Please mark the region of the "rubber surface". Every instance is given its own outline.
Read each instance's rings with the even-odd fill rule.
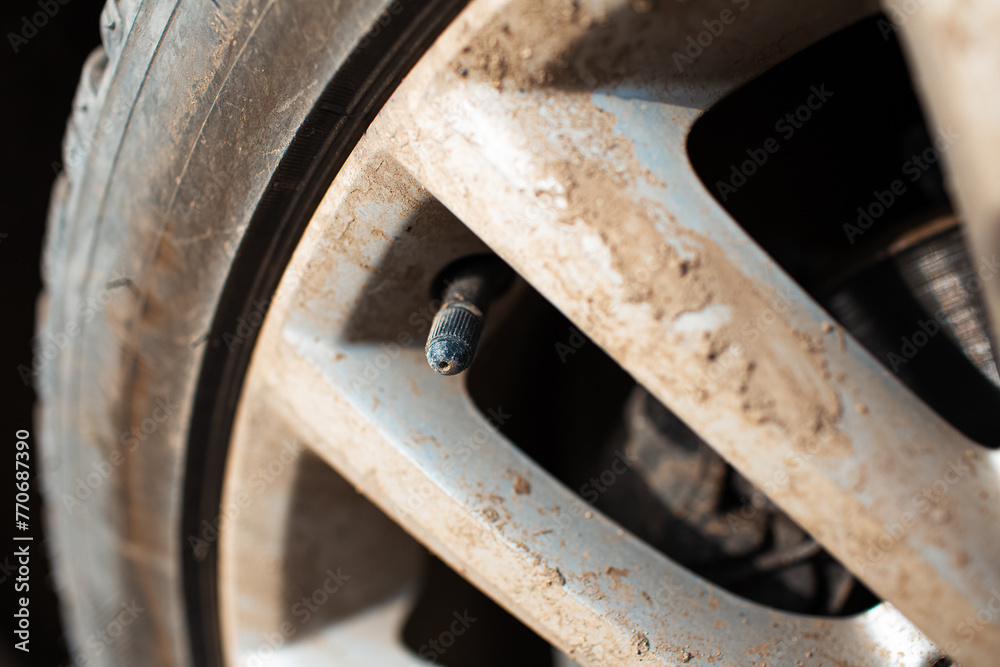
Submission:
[[[40,334],[53,342],[52,353],[36,363],[42,404],[42,448],[50,461],[44,488],[52,554],[76,661],[90,665],[167,665],[216,664],[221,660],[214,625],[214,543],[196,550],[202,520],[215,521],[229,426],[256,331],[242,336],[238,317],[268,299],[308,217],[338,167],[406,68],[458,9],[458,2],[408,3],[366,0],[348,2],[237,0],[231,3],[110,2],[102,15],[103,49],[92,54],[84,69],[64,145],[66,170],[54,188],[43,268],[47,293],[39,305]],[[124,606],[133,610],[124,633],[108,634]],[[238,336],[236,345],[224,345],[226,334]]]

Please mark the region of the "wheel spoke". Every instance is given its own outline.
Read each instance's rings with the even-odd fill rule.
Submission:
[[[334,655],[342,665],[423,665],[401,642],[402,628],[414,604],[425,558],[421,548],[305,447],[294,422],[287,421],[265,392],[250,390],[244,398],[243,417],[236,429],[219,519],[185,540],[198,556],[200,547],[217,538],[221,540],[220,592],[226,652],[235,664],[324,665]]]
[[[683,142],[699,111],[676,101],[684,95],[666,86],[603,88],[593,93],[567,86],[517,87],[517,63],[510,63],[500,84],[466,67],[462,54],[441,56],[435,77],[412,77],[384,111],[376,130],[399,146],[398,159],[440,200],[619,363],[868,584],[946,646],[980,657],[1000,651],[1000,625],[994,622],[966,628],[989,603],[1000,582],[996,567],[998,478],[995,455],[959,434],[884,370],[772,261],[714,200],[688,165]],[[504,14],[509,34],[518,35],[517,11]],[[497,36],[488,27],[471,42]]]
[[[1000,21],[1000,9],[992,2],[976,2],[958,7],[954,3],[937,0],[912,4],[897,0],[883,2],[894,27],[899,27],[933,124],[940,140],[940,157],[949,169],[949,183],[965,220],[970,252],[980,277],[985,305],[991,314],[993,341],[1000,341],[1000,285],[996,252],[1000,244],[1000,191],[995,187],[1000,173],[1000,159],[992,148],[1000,143],[1000,125],[996,122],[1000,109],[1000,91],[992,84],[1000,74],[1000,48],[990,27]]]
[[[423,544],[560,649],[582,663],[708,664],[723,658],[741,663],[749,646],[773,660],[814,662],[813,657],[835,655],[848,662],[877,661],[883,656],[905,654],[904,665],[923,665],[937,650],[894,609],[883,605],[849,619],[821,619],[788,614],[747,602],[694,576],[589,506],[498,433],[496,422],[519,418],[496,405],[484,415],[473,404],[460,380],[438,375],[427,366],[419,336],[428,298],[421,285],[454,258],[482,250],[482,243],[405,174],[379,144],[379,132],[372,132],[349,160],[319,210],[274,301],[255,353],[246,394],[264,396],[278,423],[292,424],[310,446]],[[255,409],[244,400],[235,447],[254,430],[248,423]],[[717,623],[732,624],[720,633]]]
[[[996,455],[968,439],[924,405],[835,323],[716,202],[689,165],[685,144],[691,126],[708,104],[799,48],[865,14],[867,3],[809,10],[778,1],[728,28],[727,37],[676,71],[670,56],[717,7],[662,9],[611,3],[583,10],[496,1],[475,3],[451,26],[396,92],[341,171],[315,216],[271,305],[245,390],[284,424],[291,424],[312,449],[422,543],[557,647],[582,663],[744,661],[748,646],[781,663],[829,655],[846,663],[923,665],[940,653],[909,621],[968,664],[986,664],[1000,648],[1000,625],[980,620],[1000,584],[996,569],[998,476]],[[755,605],[704,582],[587,505],[497,432],[497,420],[518,419],[498,405],[486,416],[472,403],[462,381],[429,370],[421,350],[434,307],[427,291],[435,275],[454,259],[491,249],[888,603],[849,619],[806,618]],[[251,440],[252,409],[244,399],[235,443]],[[825,95],[820,81],[806,95]],[[774,34],[795,35],[774,45]]]

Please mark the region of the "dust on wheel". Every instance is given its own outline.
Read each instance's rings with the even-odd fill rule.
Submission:
[[[46,473],[47,512],[63,610],[79,665],[570,665],[991,665],[1000,648],[995,407],[1000,393],[994,346],[997,319],[995,158],[997,46],[983,27],[1000,18],[987,4],[861,3],[453,0],[195,4],[122,1],[105,7],[101,49],[87,61],[66,139],[66,172],[55,189],[49,224],[40,330],[68,342],[36,375],[43,400],[40,446],[62,463]]]

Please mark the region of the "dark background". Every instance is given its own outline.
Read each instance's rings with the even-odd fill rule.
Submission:
[[[36,393],[24,384],[17,372],[17,365],[31,366],[36,304],[41,288],[40,261],[49,196],[61,158],[61,142],[81,68],[88,54],[100,44],[99,17],[104,0],[48,0],[49,13],[55,13],[34,33],[24,23],[41,10],[37,0],[4,0],[2,10],[3,39],[0,43],[0,63],[3,148],[3,213],[0,217],[0,236],[0,304],[0,375],[2,382],[0,417],[0,468],[3,472],[3,515],[0,521],[0,611],[3,633],[0,643],[0,666],[44,665],[50,667],[70,664],[57,608],[53,582],[44,558],[43,507],[39,491],[39,440],[34,418]],[[29,655],[16,650],[13,618],[15,599],[23,594],[14,592],[14,521],[14,433],[21,428],[31,431],[32,497],[30,507],[31,560],[30,589],[31,638]],[[28,37],[27,43],[18,42],[15,54],[10,34]]]

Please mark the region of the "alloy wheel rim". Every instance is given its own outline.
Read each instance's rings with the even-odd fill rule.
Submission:
[[[579,57],[602,29],[612,45],[636,19],[643,7],[609,4],[560,13],[551,34],[536,34],[540,10],[513,2],[475,2],[451,25],[398,89],[338,175],[315,215],[267,311],[234,428],[223,507],[239,507],[220,535],[223,644],[240,665],[263,652],[262,638],[295,620],[281,576],[303,555],[272,529],[297,517],[296,487],[322,459],[431,550],[563,652],[582,663],[709,664],[721,659],[741,664],[756,646],[761,660],[926,665],[943,655],[909,618],[943,646],[960,646],[973,662],[991,654],[1000,638],[990,624],[969,638],[960,635],[961,624],[988,604],[993,537],[987,528],[998,489],[995,455],[957,433],[885,373],[852,338],[825,330],[830,318],[733,221],[698,181],[684,153],[686,132],[704,109],[768,66],[866,13],[860,5],[814,14],[777,3],[739,35],[756,34],[757,53],[734,68],[725,42],[688,79]],[[424,284],[451,260],[488,249],[494,251],[888,602],[844,620],[803,617],[749,603],[692,575],[583,502],[502,436],[473,404],[462,382],[429,373],[411,317],[429,307]],[[357,505],[353,511],[368,518],[370,555],[397,550],[379,571],[394,572],[390,585],[336,579],[335,552],[331,564],[330,619],[303,643],[298,629],[270,650],[297,664],[331,659],[331,649],[393,665],[416,661],[395,637],[415,593],[419,560],[397,528]],[[930,516],[872,559],[865,552],[906,509],[910,496],[934,485],[956,459],[977,472],[954,491],[946,517]],[[767,342],[742,340],[734,331],[773,307],[779,293],[792,305],[776,321]],[[759,369],[751,401],[739,393],[721,360]],[[254,487],[253,474],[276,460],[284,473]],[[335,614],[354,585],[358,614]],[[559,57],[573,52],[590,67],[569,72]],[[771,36],[798,27],[796,40],[765,48]],[[681,31],[649,49],[672,48],[687,34]],[[501,68],[488,54],[499,47],[508,56]],[[529,494],[516,490],[511,474],[529,483]]]

